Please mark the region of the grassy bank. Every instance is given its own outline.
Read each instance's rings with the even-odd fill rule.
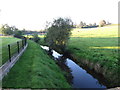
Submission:
[[[76,29],[72,31],[72,35],[69,41],[68,48],[68,49],[76,59],[78,62],[83,63],[86,65],[88,64],[88,67],[95,70],[95,71],[104,75],[108,80],[109,81],[113,81],[117,86],[118,78],[118,69],[120,66],[118,64],[119,59],[120,59],[118,55],[118,50],[120,50],[120,47],[118,47],[118,30],[117,26],[111,26],[109,27],[97,28],[92,30],[92,29],[85,29],[77,31],[76,30]]]
[[[32,41],[27,42],[29,43],[27,50],[24,52],[22,56],[19,60],[11,70],[8,74],[3,80],[3,87],[6,88],[70,88],[70,86],[67,82],[64,76],[63,77],[63,73],[60,69],[55,63],[40,47],[40,46]]]

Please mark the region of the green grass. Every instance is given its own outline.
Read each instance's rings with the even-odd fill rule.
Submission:
[[[51,58],[47,55],[45,51],[42,50],[40,46],[32,41],[28,41],[29,44],[26,51],[23,54],[19,60],[11,70],[8,74],[3,80],[3,87],[6,88],[70,88],[70,86],[67,82],[64,76],[63,77],[63,73],[60,69]]]
[[[92,28],[88,29],[80,29],[76,28],[78,29],[74,29],[73,28],[71,37],[97,37],[101,38],[106,37],[104,38],[109,37],[107,38],[112,37],[118,37],[118,26],[107,26],[105,27]]]
[[[33,36],[31,35],[26,36],[28,35],[26,35],[22,35],[28,38],[33,38]],[[38,37],[43,38],[44,38],[44,35],[38,35]]]
[[[17,52],[17,41],[21,41],[21,39],[16,38],[9,36],[5,36],[3,37],[4,36],[0,37],[1,41],[0,48],[0,54],[2,58],[0,60],[0,66],[6,62],[9,58],[8,48],[8,44],[10,44],[11,48],[11,56],[15,53]],[[20,46],[21,48],[21,44],[20,42]]]
[[[79,57],[90,60],[94,62],[99,62],[99,63],[104,65],[108,67],[109,68],[115,68],[117,66],[118,58],[118,49],[114,47],[118,47],[118,38],[71,38],[69,42],[69,43],[68,47],[71,52],[74,52],[72,53]]]
[[[75,59],[79,62],[81,62],[81,60],[87,60],[94,63],[98,63],[103,67],[107,68],[107,71],[110,72],[118,73],[118,62],[119,58],[118,54],[118,50],[120,50],[120,47],[118,45],[118,37],[119,39],[118,32],[118,26],[108,26],[110,27],[105,27],[93,29],[74,29],[72,32],[72,33],[71,37],[67,46],[68,49],[72,54],[73,55],[78,59]]]
[[[12,43],[14,43],[20,40],[22,40],[17,38],[11,37],[3,36],[5,37],[0,37],[0,38],[2,41],[2,47]]]

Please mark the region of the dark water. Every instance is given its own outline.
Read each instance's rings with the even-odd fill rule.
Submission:
[[[99,83],[99,81],[90,74],[86,72],[88,71],[85,70],[74,62],[74,61],[68,58],[66,58],[65,61],[66,66],[70,69],[73,79],[72,77],[72,87],[75,88],[107,88],[107,87]],[[63,55],[60,54],[53,50],[52,56],[56,59],[59,60],[58,58],[62,57]],[[41,46],[42,48],[48,51],[49,49],[49,48],[45,46]]]

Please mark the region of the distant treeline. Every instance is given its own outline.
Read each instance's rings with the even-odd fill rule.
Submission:
[[[47,33],[47,31],[45,30],[33,31],[22,29],[24,30],[20,30],[14,26],[10,26],[7,24],[5,24],[1,26],[0,29],[0,36],[3,35],[10,35],[17,36],[28,35],[39,34],[43,35]],[[95,23],[91,24],[91,22],[88,26],[85,22],[81,21],[80,24],[77,25],[75,24],[74,23],[72,28],[91,28],[102,27],[106,25],[110,25],[111,23],[104,21],[106,20],[102,20],[98,23],[100,24],[98,25]]]
[[[74,28],[91,28],[102,27],[106,25],[110,25],[112,23],[108,22],[104,21],[106,20],[102,20],[98,23],[100,24],[98,25],[95,23],[91,24],[91,22],[88,26],[85,22],[81,21],[80,24],[76,25],[78,24],[75,25],[74,23]]]
[[[14,26],[10,26],[7,24],[5,24],[1,26],[0,29],[0,35],[7,35],[20,36],[28,34],[45,34],[47,32],[43,30],[41,31],[42,30],[39,31],[33,31],[22,29],[24,30],[20,30]]]

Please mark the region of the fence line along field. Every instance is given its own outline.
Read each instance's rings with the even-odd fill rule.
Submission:
[[[17,46],[17,42],[19,42],[19,46],[21,49],[22,45],[22,40],[17,38],[11,37],[6,37],[8,36],[4,37],[0,37],[0,38],[2,41],[2,43],[0,47],[0,55],[2,56],[2,60],[0,62],[1,62],[0,66],[4,64],[9,58],[8,43],[10,46],[11,56],[12,56],[16,53],[18,49]]]

